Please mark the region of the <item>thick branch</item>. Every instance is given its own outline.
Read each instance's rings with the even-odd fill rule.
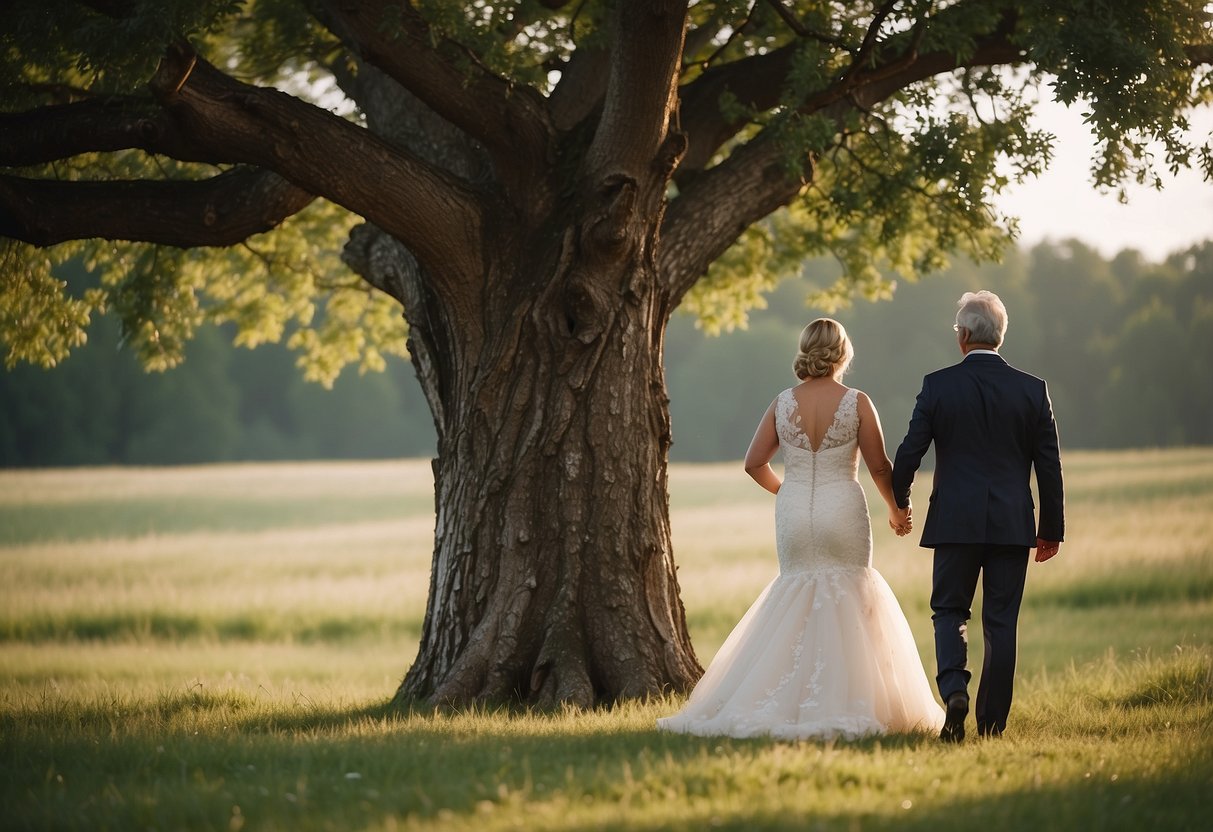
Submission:
[[[600,105],[606,90],[612,56],[608,47],[586,46],[577,48],[561,71],[561,78],[548,99],[554,128],[565,131],[572,129]]]
[[[469,49],[442,39],[443,54],[434,47],[436,36],[420,13],[410,3],[394,3],[381,0],[355,3],[348,0],[325,0],[321,21],[362,58],[396,80],[439,115],[484,145],[504,170],[522,167],[529,172],[542,163],[551,130],[543,97],[530,87],[517,85],[486,70]],[[462,51],[464,61],[451,60],[451,55]]]
[[[857,95],[868,106],[885,98],[908,83],[959,67],[1018,62],[1022,53],[1010,41],[1016,19],[1009,13],[992,34],[978,40],[976,53],[960,63],[954,54],[942,51],[920,56],[917,50],[928,25],[945,23],[950,9],[933,18],[922,18],[911,31],[903,32],[878,43],[876,33],[889,12],[890,3],[879,10],[851,63],[835,80],[801,106],[802,113],[815,112]],[[720,109],[720,98],[727,90],[746,108],[762,112],[777,105],[800,43],[794,42],[767,53],[750,56],[710,70],[682,89],[681,123],[690,143],[679,170],[680,184],[708,165],[719,149],[747,123],[745,118],[726,118]],[[901,85],[890,89],[890,82]]]
[[[371,65],[359,62],[355,79],[347,79],[346,91],[358,104],[365,117],[367,126],[373,133],[428,164],[454,175],[474,189],[488,190],[495,184],[492,162],[483,146],[437,114],[391,77]]]
[[[738,149],[723,162],[690,180],[667,212],[662,231],[662,267],[676,302],[706,271],[711,262],[728,248],[749,225],[789,202],[798,194],[802,182],[786,172],[782,152],[768,130]],[[978,41],[976,50],[962,61],[954,54],[940,51],[918,57],[912,50],[893,60],[855,76],[853,83],[837,84],[814,97],[803,106],[804,111],[830,114],[837,122],[849,107],[869,108],[907,86],[928,77],[964,67],[1014,63],[1022,60],[1022,53],[1001,31]]]
[[[727,119],[721,114],[720,101],[725,92],[730,92],[742,106],[762,111],[773,107],[778,101],[781,89],[788,74],[797,45],[791,44],[767,53],[709,68],[696,80],[681,90],[680,123],[689,140],[688,149],[679,166],[679,173],[686,174],[698,172],[707,166],[719,148],[745,124],[745,119]]]
[[[675,99],[687,13],[687,0],[621,0],[616,7],[611,67],[601,118],[587,157],[587,166],[592,175],[600,177],[624,171],[636,177],[656,158],[666,136]]]
[[[11,167],[27,166],[66,158],[88,152],[102,152],[136,148],[181,160],[214,163],[228,161],[223,155],[196,143],[152,100],[127,97],[110,97],[46,107],[19,113],[0,113],[0,165]]]
[[[806,169],[804,178],[789,172],[784,156],[786,152],[769,132],[765,132],[736,150],[727,161],[697,176],[667,209],[661,232],[660,269],[670,288],[672,304],[676,305],[708,268],[750,225],[792,201],[812,172]]]
[[[828,92],[809,104],[814,109],[820,109],[846,98],[862,109],[867,109],[914,83],[961,68],[1016,64],[1025,59],[1023,49],[1009,41],[1009,33],[1001,31],[979,40],[973,52],[962,61],[954,54],[939,51],[892,61],[863,74],[854,90],[832,94]]]
[[[229,246],[271,229],[309,204],[315,197],[271,172],[245,168],[228,171],[209,179],[197,181],[69,181],[41,180],[0,175],[0,235],[47,247],[69,240],[95,238],[149,242],[186,248],[200,246]]]
[[[1213,43],[1202,43],[1198,44],[1190,44],[1185,47],[1185,52],[1193,66],[1205,64],[1213,64]]]
[[[694,61],[696,55],[709,44],[720,32],[724,25],[723,22],[710,20],[703,24],[688,30],[685,39],[683,52],[685,61]]]
[[[169,51],[152,81],[153,92],[177,124],[200,144],[235,159],[275,171],[307,191],[324,197],[366,218],[404,242],[434,274],[442,274],[449,285],[466,282],[470,275],[480,275],[480,204],[477,194],[452,176],[429,165],[362,128],[323,109],[276,90],[247,85],[230,78],[182,46]]]

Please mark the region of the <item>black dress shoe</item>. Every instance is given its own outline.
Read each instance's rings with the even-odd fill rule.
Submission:
[[[940,739],[945,742],[958,743],[964,740],[965,732],[964,724],[969,710],[969,698],[966,692],[956,692],[948,697],[945,716],[945,724],[940,735]]]

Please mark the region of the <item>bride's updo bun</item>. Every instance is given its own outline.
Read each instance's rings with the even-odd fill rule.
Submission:
[[[812,377],[842,376],[846,371],[853,357],[853,348],[844,328],[839,322],[830,318],[819,318],[808,324],[801,333],[799,341],[799,349],[793,365],[794,373],[802,380]]]

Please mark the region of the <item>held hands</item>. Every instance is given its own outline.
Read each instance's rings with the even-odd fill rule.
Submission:
[[[889,522],[890,528],[900,537],[908,534],[913,530],[912,513],[912,506],[908,504],[905,508],[891,508],[889,514]]]
[[[1037,550],[1034,561],[1042,563],[1050,559],[1059,552],[1060,541],[1049,541],[1038,537],[1036,543]]]

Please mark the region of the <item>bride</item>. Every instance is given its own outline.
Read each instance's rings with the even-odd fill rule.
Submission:
[[[745,458],[746,472],[776,497],[776,532],[779,572],[734,629],[679,713],[657,721],[661,730],[701,735],[768,736],[783,739],[857,737],[873,733],[940,730],[945,714],[934,698],[906,620],[888,584],[871,565],[872,538],[866,500],[856,476],[861,454],[889,511],[889,525],[901,536],[911,531],[910,511],[897,508],[891,487],[891,470],[877,413],[868,396],[839,382],[854,353],[842,324],[822,317],[803,329],[794,368],[802,383],[779,394],[764,414]],[[784,451],[785,479],[782,483],[768,464],[778,448]]]

